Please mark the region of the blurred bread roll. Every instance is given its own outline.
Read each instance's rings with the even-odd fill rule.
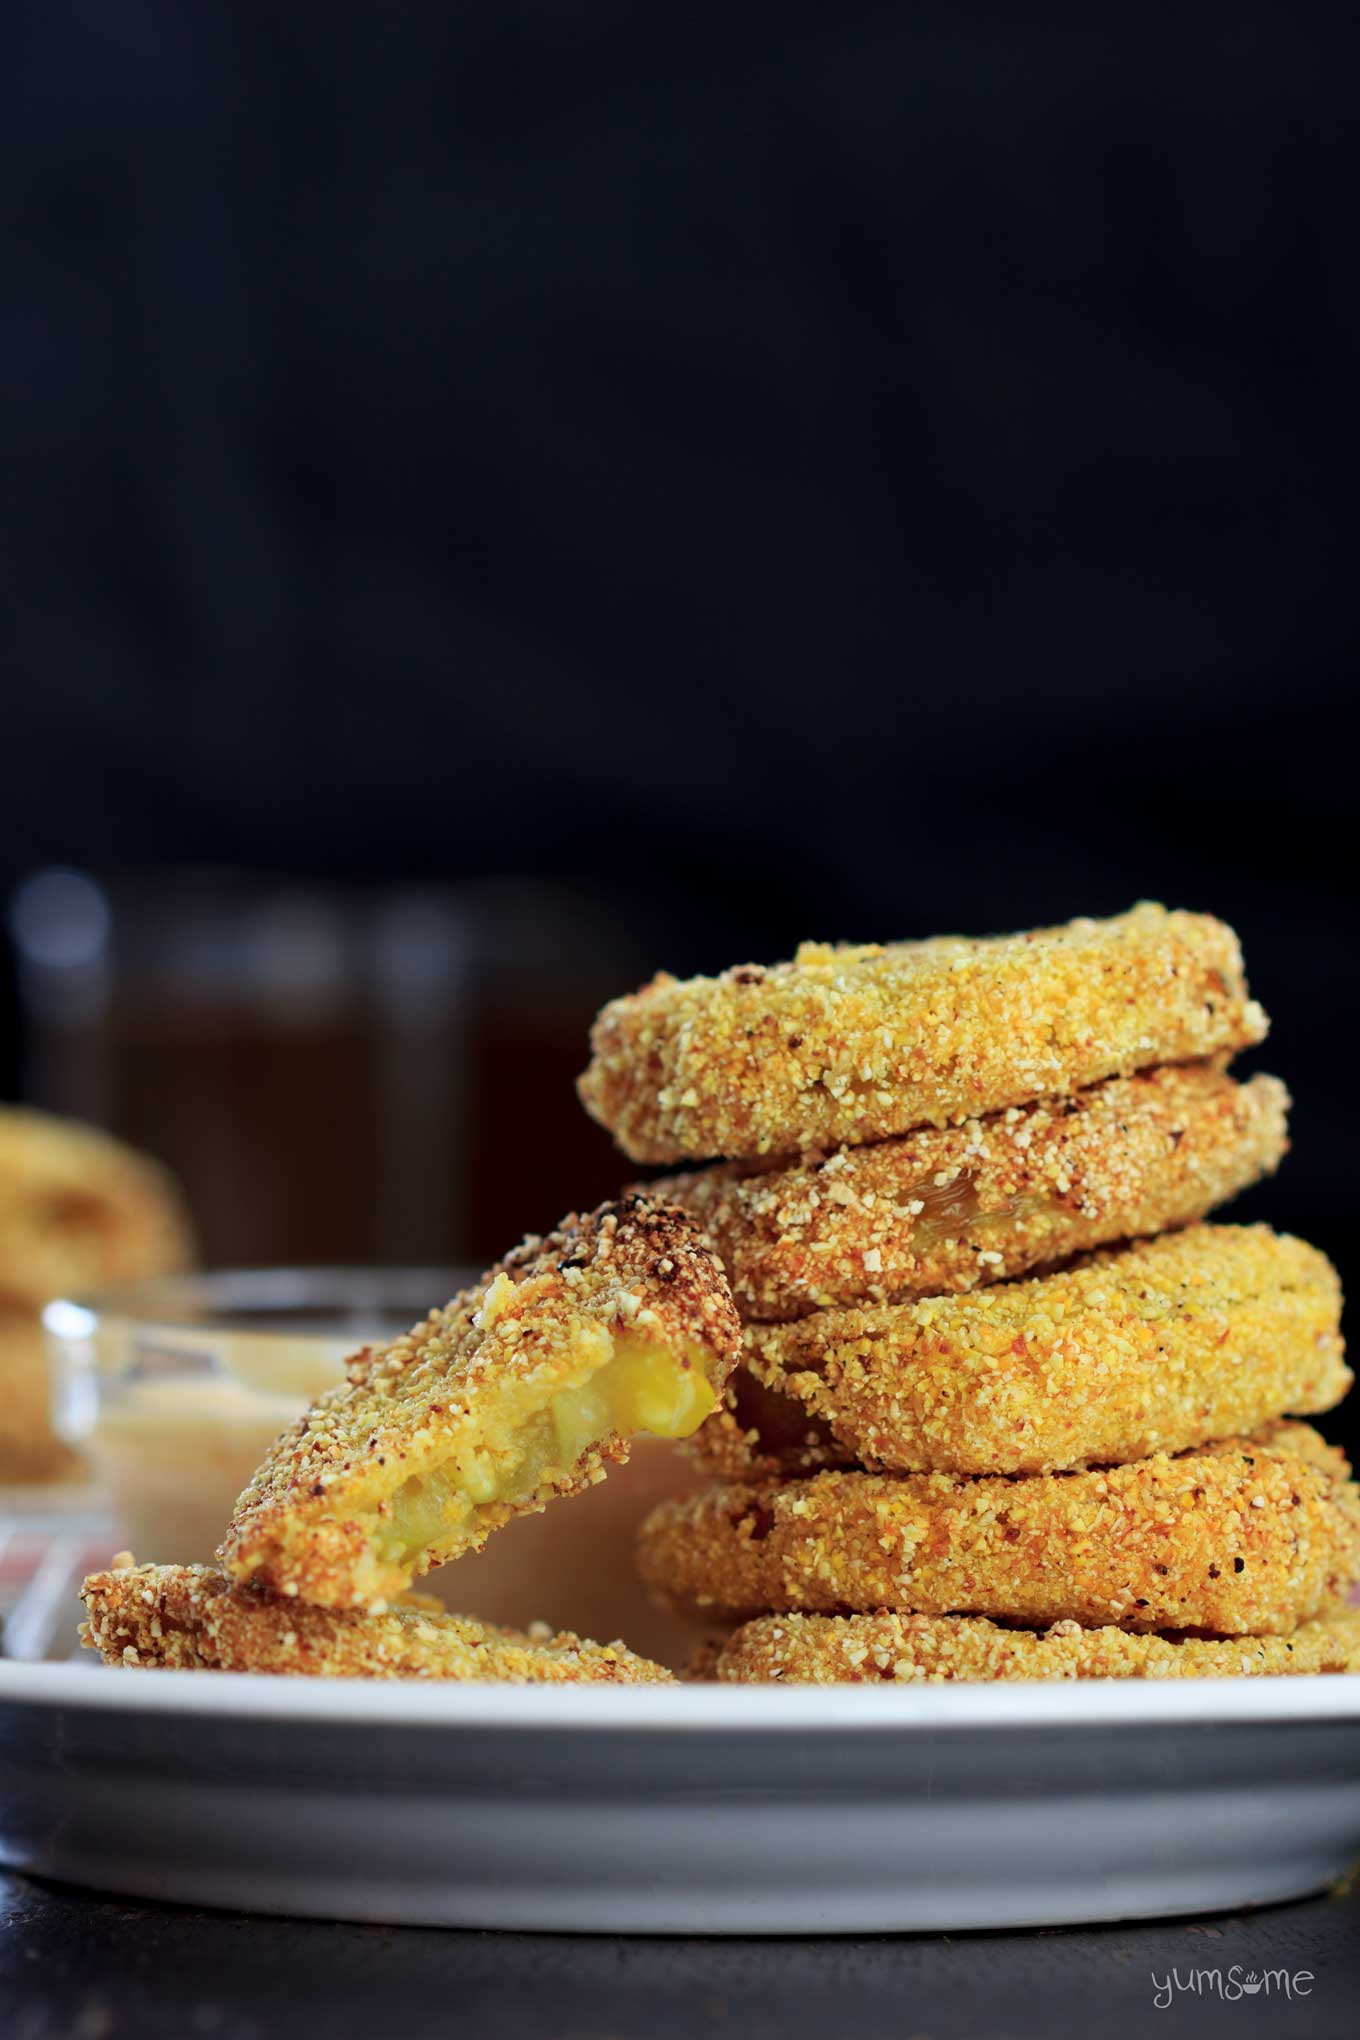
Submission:
[[[37,1310],[54,1296],[79,1296],[96,1289],[181,1270],[193,1263],[193,1240],[185,1206],[174,1179],[159,1164],[96,1129],[27,1109],[0,1107],[0,1299],[5,1307]]]

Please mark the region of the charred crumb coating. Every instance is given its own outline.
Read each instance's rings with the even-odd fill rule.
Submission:
[[[50,1421],[48,1371],[41,1324],[35,1316],[0,1308],[0,1485],[48,1482],[77,1477],[83,1471],[79,1457],[55,1436]]]
[[[1098,1251],[1070,1269],[972,1292],[868,1310],[827,1311],[780,1326],[747,1326],[741,1367],[726,1391],[732,1405],[710,1419],[692,1445],[725,1471],[740,1471],[743,1447],[759,1468],[799,1473],[816,1464],[859,1464],[878,1471],[1027,1474],[1134,1460],[1235,1435],[1251,1435],[1282,1413],[1315,1414],[1336,1406],[1351,1383],[1340,1332],[1341,1294],[1336,1272],[1316,1248],[1267,1228],[1199,1225],[1122,1249]],[[751,1404],[750,1381],[766,1399],[750,1440],[734,1413]]]
[[[843,1616],[768,1616],[744,1625],[721,1646],[711,1646],[689,1676],[732,1683],[938,1683],[950,1681],[1047,1681],[1081,1679],[1159,1679],[1274,1676],[1360,1672],[1360,1610],[1305,1622],[1287,1635],[1221,1637],[1135,1634],[1116,1627],[1085,1628],[1069,1620],[1042,1631],[1000,1627],[981,1617],[902,1615],[889,1612]]]
[[[1142,1631],[1194,1628],[1225,1634],[1281,1634],[1338,1604],[1360,1571],[1360,1517],[1355,1490],[1294,1450],[1240,1438],[1176,1456],[1162,1454],[1112,1469],[1017,1478],[824,1472],[807,1481],[727,1486],[655,1509],[639,1531],[638,1564],[645,1582],[674,1606],[706,1618],[743,1620],[765,1612],[980,1614],[1037,1627],[1061,1621]]]
[[[740,1330],[720,1266],[690,1218],[671,1207],[632,1197],[567,1222],[547,1239],[532,1238],[469,1290],[387,1347],[355,1357],[346,1383],[327,1393],[274,1447],[239,1501],[220,1558],[232,1577],[327,1606],[380,1609],[416,1575],[482,1543],[502,1523],[602,1479],[606,1462],[624,1460],[638,1431],[681,1437],[715,1407],[734,1361]]]
[[[56,1296],[79,1296],[102,1287],[180,1271],[193,1262],[193,1238],[181,1196],[170,1174],[154,1161],[93,1128],[26,1109],[0,1108],[0,1304],[36,1309]]]
[[[1240,1085],[1213,1063],[1162,1067],[947,1128],[928,1128],[795,1167],[753,1173],[736,1163],[646,1186],[693,1213],[720,1254],[742,1318],[760,1322],[787,1321],[819,1310],[899,1302],[987,1285],[1111,1242],[1157,1233],[1198,1219],[1277,1167],[1286,1149],[1287,1091],[1268,1075]]]
[[[1110,921],[1083,920],[1015,936],[844,947],[805,943],[792,963],[734,968],[716,979],[677,980],[666,975],[603,1009],[592,1032],[592,1061],[578,1084],[583,1103],[633,1160],[645,1162],[787,1154],[879,1140],[928,1124],[941,1126],[1040,1098],[1065,1096],[1094,1083],[1156,1064],[1192,1061],[1259,1042],[1268,1026],[1262,1008],[1248,997],[1236,934],[1212,918],[1145,903]]]
[[[149,1565],[89,1575],[81,1590],[88,1618],[81,1628],[81,1641],[114,1665],[327,1677],[552,1683],[665,1683],[672,1674],[618,1644],[602,1645],[540,1625],[525,1634],[419,1605],[397,1606],[380,1615],[318,1608],[231,1583],[223,1574],[204,1567]]]

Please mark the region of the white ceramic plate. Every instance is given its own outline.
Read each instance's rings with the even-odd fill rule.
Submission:
[[[811,1689],[558,1689],[336,1682],[0,1664],[0,1855],[8,1865],[111,1892],[255,1910],[360,1920],[569,1931],[673,1933],[852,1933],[1069,1923],[1232,1908],[1293,1897],[1325,1886],[1360,1853],[1360,1676],[1206,1682]]]

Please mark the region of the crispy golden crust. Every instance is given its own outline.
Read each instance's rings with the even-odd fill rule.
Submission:
[[[49,1482],[79,1477],[83,1471],[79,1458],[51,1431],[48,1373],[41,1325],[36,1318],[19,1312],[0,1309],[0,1485]]]
[[[1233,1050],[1264,1038],[1266,1015],[1248,996],[1234,931],[1212,918],[1144,903],[1122,916],[1010,936],[840,948],[806,943],[792,963],[734,968],[717,979],[676,980],[666,975],[603,1009],[592,1032],[592,1061],[578,1083],[583,1103],[634,1161],[653,1162],[790,1153],[871,1141],[1078,1090],[1110,1076]]]
[[[720,1265],[689,1217],[672,1208],[631,1197],[565,1223],[547,1239],[532,1238],[469,1290],[389,1346],[358,1355],[346,1383],[327,1393],[274,1447],[240,1499],[220,1557],[230,1575],[323,1605],[381,1607],[419,1573],[483,1542],[499,1524],[603,1478],[605,1462],[626,1459],[629,1441],[611,1430],[566,1463],[552,1463],[527,1498],[489,1499],[468,1515],[440,1524],[415,1552],[388,1549],[406,1483],[431,1481],[450,1463],[474,1464],[488,1482],[513,1463],[531,1427],[548,1422],[555,1397],[587,1387],[613,1358],[615,1337],[643,1338],[666,1351],[680,1370],[701,1364],[711,1387],[720,1395],[738,1350],[739,1327]]]
[[[881,1683],[1274,1676],[1360,1672],[1360,1610],[1306,1622],[1287,1635],[1214,1637],[1133,1634],[1116,1627],[1085,1628],[1068,1620],[1041,1632],[999,1627],[984,1618],[880,1613],[844,1616],[769,1615],[745,1625],[699,1663],[697,1676],[722,1682]]]
[[[311,1676],[566,1683],[669,1683],[672,1674],[616,1643],[604,1646],[541,1626],[527,1634],[432,1609],[426,1596],[378,1615],[318,1608],[235,1584],[209,1568],[149,1565],[89,1575],[80,1590],[88,1618],[81,1628],[82,1641],[112,1665]]]
[[[1256,1435],[1260,1442],[1285,1450],[1308,1462],[1334,1482],[1351,1483],[1352,1466],[1342,1448],[1329,1442],[1312,1426],[1287,1417],[1264,1426]],[[1352,1501],[1360,1500],[1360,1490],[1348,1485],[1343,1489],[1343,1498]]]
[[[79,1296],[102,1287],[178,1271],[193,1262],[193,1241],[182,1199],[170,1174],[153,1161],[94,1129],[29,1110],[0,1108],[0,1299],[33,1309],[58,1295]]]
[[[1176,1456],[1162,1454],[1115,1469],[1015,1478],[825,1472],[807,1481],[727,1486],[653,1510],[639,1533],[638,1562],[644,1580],[674,1606],[716,1619],[745,1619],[764,1612],[971,1613],[1039,1627],[1063,1620],[1137,1630],[1200,1628],[1224,1634],[1279,1634],[1336,1605],[1360,1570],[1360,1510],[1355,1489],[1282,1444],[1238,1439]]]
[[[1196,1226],[1122,1249],[1099,1251],[1067,1270],[961,1295],[868,1310],[826,1311],[784,1326],[747,1326],[739,1381],[751,1380],[787,1409],[754,1416],[755,1433],[741,1427],[751,1388],[728,1386],[729,1406],[711,1418],[691,1443],[727,1476],[752,1470],[801,1473],[820,1462],[908,1472],[1033,1473],[1134,1460],[1235,1435],[1251,1435],[1283,1413],[1315,1414],[1336,1406],[1352,1381],[1343,1358],[1339,1280],[1325,1256],[1304,1242],[1263,1227]]]
[[[775,1323],[852,1305],[887,1304],[983,1286],[1112,1242],[1156,1233],[1197,1219],[1276,1168],[1286,1149],[1287,1091],[1268,1075],[1240,1085],[1213,1063],[1164,1067],[1098,1084],[1073,1095],[835,1153],[805,1166],[757,1172],[732,1163],[651,1184],[647,1190],[692,1211],[717,1249],[743,1319]]]

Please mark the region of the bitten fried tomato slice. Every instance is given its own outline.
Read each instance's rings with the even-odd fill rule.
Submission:
[[[607,1462],[624,1460],[635,1434],[684,1438],[717,1407],[738,1349],[739,1325],[720,1264],[693,1222],[676,1209],[635,1196],[567,1220],[548,1238],[530,1238],[481,1281],[391,1344],[356,1356],[346,1382],[324,1395],[274,1447],[240,1499],[219,1557],[230,1577],[320,1605],[380,1609],[427,1569],[481,1546],[497,1526],[602,1479]]]

